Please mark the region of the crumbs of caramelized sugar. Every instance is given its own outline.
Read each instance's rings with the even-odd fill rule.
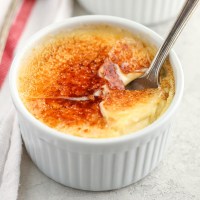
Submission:
[[[22,100],[27,109],[39,120],[49,126],[62,132],[83,137],[98,138],[115,137],[138,130],[146,126],[160,116],[169,105],[174,95],[174,79],[172,70],[169,61],[166,62],[164,68],[161,72],[160,78],[161,86],[157,89],[151,89],[140,91],[126,91],[122,83],[115,71],[115,65],[119,66],[120,69],[125,75],[131,72],[141,70],[148,67],[155,53],[155,48],[147,44],[130,33],[121,29],[104,25],[94,26],[86,26],[70,31],[47,37],[43,43],[35,47],[31,52],[27,53],[27,57],[22,61],[19,73],[18,89]],[[141,125],[135,124],[129,119],[130,123],[125,125],[125,121],[126,116],[121,116],[121,110],[127,110],[130,114],[137,104],[148,105],[148,111],[141,118]],[[119,126],[110,125],[109,117],[112,118],[115,113],[119,120]],[[93,96],[98,93],[98,89],[109,87],[109,91],[105,95]],[[69,97],[89,97],[88,101],[74,101],[67,99]],[[99,76],[99,71],[103,65],[106,67],[104,71],[104,76]],[[103,107],[112,113],[105,117],[106,113],[103,112]],[[140,116],[136,115],[135,121]],[[127,127],[125,130],[120,127]]]

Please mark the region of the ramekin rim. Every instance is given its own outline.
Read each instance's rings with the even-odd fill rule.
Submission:
[[[120,143],[129,140],[138,138],[143,137],[153,131],[162,126],[173,114],[177,108],[181,100],[183,94],[184,82],[184,78],[183,73],[180,62],[174,50],[171,50],[170,54],[173,58],[176,63],[177,74],[179,77],[179,81],[176,89],[178,88],[175,93],[174,97],[168,109],[156,120],[151,124],[144,128],[138,131],[117,137],[105,138],[85,138],[68,134],[66,134],[49,127],[35,118],[26,108],[20,99],[16,84],[16,78],[17,74],[16,72],[17,68],[17,64],[22,56],[33,42],[34,43],[39,38],[46,34],[50,31],[63,26],[70,23],[77,23],[76,27],[83,24],[81,23],[83,22],[107,23],[116,23],[121,27],[125,25],[135,29],[140,32],[153,36],[157,41],[161,42],[163,39],[155,32],[143,25],[139,23],[126,19],[120,17],[100,15],[86,15],[82,16],[74,17],[50,25],[42,29],[33,35],[26,46],[22,51],[17,53],[12,63],[9,74],[9,82],[10,90],[13,102],[20,113],[25,116],[27,120],[34,124],[39,129],[41,129],[48,134],[54,137],[61,139],[67,140],[72,142],[90,144],[90,143],[99,145],[103,144],[112,143]],[[78,20],[82,20],[81,22]]]

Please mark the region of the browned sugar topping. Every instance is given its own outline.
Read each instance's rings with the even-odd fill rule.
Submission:
[[[107,124],[100,111],[99,104],[105,97],[101,95],[98,97],[94,97],[94,93],[106,85],[109,87],[111,92],[107,94],[105,105],[113,104],[126,107],[132,102],[146,99],[148,95],[151,95],[155,92],[151,90],[137,92],[125,91],[122,82],[117,75],[115,70],[114,65],[118,65],[122,72],[126,74],[134,71],[141,70],[148,67],[152,58],[152,54],[141,40],[137,40],[131,35],[115,28],[110,30],[105,27],[105,29],[92,27],[92,28],[85,28],[71,32],[62,34],[48,38],[42,45],[35,48],[27,57],[22,64],[19,74],[19,82],[18,86],[21,97],[28,110],[38,119],[45,123],[49,126],[55,128],[61,124],[66,127],[71,126],[80,127],[83,125],[94,126],[103,129]],[[86,96],[91,100],[85,101],[73,101],[66,98],[70,97],[82,97]],[[98,72],[101,66],[105,67],[103,79]]]
[[[125,39],[117,41],[109,53],[109,57],[112,62],[118,64],[122,72],[126,74],[130,73],[137,70],[138,71],[139,71],[145,68],[148,68],[151,62],[149,52],[144,48],[144,44],[141,42],[125,38]]]
[[[105,122],[100,112],[99,108],[99,104],[102,100],[97,98],[95,100],[83,101],[73,101],[65,99],[56,99],[52,98],[48,99],[41,98],[43,99],[33,99],[27,102],[27,106],[31,111],[33,115],[40,119],[42,118],[43,122],[44,122],[49,125],[49,126],[54,127],[58,126],[59,124],[63,124],[67,126],[70,126],[82,124],[88,124],[88,123],[92,126],[97,126],[103,128],[105,124]]]

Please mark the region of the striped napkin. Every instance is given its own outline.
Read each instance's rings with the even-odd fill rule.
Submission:
[[[16,12],[6,41],[5,46],[0,63],[0,200],[13,200],[17,199],[20,174],[20,166],[22,150],[22,143],[19,129],[14,107],[13,107],[9,92],[8,79],[8,73],[14,54],[22,48],[31,35],[43,27],[52,23],[71,16],[73,9],[73,0],[14,0],[19,2],[16,7]],[[0,30],[2,30],[3,24],[7,16],[7,12],[10,8],[12,0],[0,0]]]

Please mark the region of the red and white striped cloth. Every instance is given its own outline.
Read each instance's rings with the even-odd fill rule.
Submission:
[[[63,19],[71,16],[73,9],[73,0],[22,0],[17,13],[10,29],[6,44],[0,64],[0,200],[13,200],[17,199],[18,189],[19,185],[20,169],[21,156],[22,148],[22,144],[14,108],[10,97],[8,83],[8,72],[14,55],[16,51],[20,51],[23,46],[30,36],[43,27],[52,23]],[[5,14],[9,6],[10,0],[0,0],[0,28],[1,28]]]

